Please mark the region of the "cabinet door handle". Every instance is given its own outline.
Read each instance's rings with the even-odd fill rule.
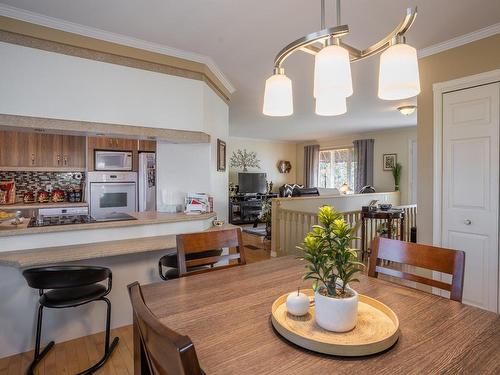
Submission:
[[[67,161],[68,163],[67,156],[64,156],[63,162],[65,167],[66,165],[67,167]]]
[[[472,221],[469,219],[465,219],[467,220],[464,220],[465,225],[471,225]]]
[[[58,154],[57,157],[57,164],[59,167],[60,163],[60,154]]]
[[[33,152],[31,155],[31,162],[33,166],[35,163],[35,155]]]

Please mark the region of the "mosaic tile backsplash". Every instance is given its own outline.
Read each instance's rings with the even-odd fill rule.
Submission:
[[[14,179],[16,186],[16,202],[22,202],[23,196],[26,192],[31,191],[35,193],[39,190],[47,190],[50,185],[53,189],[61,189],[65,191],[72,187],[78,186],[83,189],[85,182],[85,173],[79,172],[32,172],[4,171],[0,171],[0,181],[6,181]]]

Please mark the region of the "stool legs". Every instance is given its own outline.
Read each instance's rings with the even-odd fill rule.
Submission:
[[[119,342],[119,338],[117,337],[114,338],[112,343],[109,346],[110,336],[110,331],[111,309],[111,303],[106,297],[102,297],[101,300],[105,301],[107,305],[107,313],[106,326],[104,348],[104,354],[102,358],[96,364],[89,368],[79,373],[78,375],[88,375],[92,374],[105,364],[108,359]]]
[[[29,367],[27,371],[27,375],[32,375],[35,367],[39,362],[49,351],[54,345],[54,341],[49,342],[40,354],[41,331],[43,315],[43,306],[39,304],[38,309],[37,323],[36,332],[36,340],[35,345],[34,358]]]

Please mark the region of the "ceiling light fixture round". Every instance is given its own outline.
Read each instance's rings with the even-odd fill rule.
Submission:
[[[417,108],[417,106],[413,105],[409,105],[405,106],[401,106],[396,109],[402,114],[406,116],[408,116],[414,113]]]
[[[316,113],[321,114],[331,113],[330,115],[341,114],[338,106],[333,105],[331,97],[336,96],[335,103],[341,103],[339,97],[343,97],[345,107],[345,98],[353,94],[350,62],[354,62],[379,53],[384,52],[380,64],[379,87],[379,97],[388,100],[400,99],[417,95],[420,91],[418,71],[418,65],[415,48],[403,43],[398,44],[394,42],[404,40],[405,33],[410,29],[417,15],[417,9],[408,8],[405,16],[401,23],[390,33],[384,38],[366,49],[361,50],[342,42],[341,38],[349,33],[349,27],[341,24],[341,13],[340,0],[336,0],[336,6],[337,26],[325,28],[325,0],[321,0],[321,30],[314,32],[296,40],[285,47],[276,55],[274,62],[274,74],[266,81],[264,99],[263,114],[271,116],[287,116],[293,114],[292,86],[291,81],[284,75],[282,65],[286,59],[296,51],[300,51],[315,55],[314,82],[314,96],[316,100]]]

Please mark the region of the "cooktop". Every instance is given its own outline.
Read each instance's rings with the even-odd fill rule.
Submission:
[[[61,225],[84,224],[96,222],[96,220],[92,216],[88,215],[61,215],[57,216],[48,216],[32,217],[27,227],[35,227],[56,226]]]

